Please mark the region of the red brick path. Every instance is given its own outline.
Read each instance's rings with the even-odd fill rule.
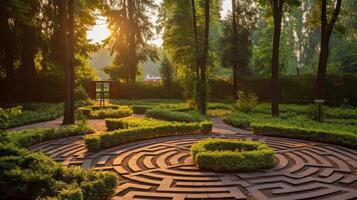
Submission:
[[[190,155],[190,145],[205,136],[192,136],[170,137],[141,141],[118,146],[92,155],[86,155],[86,151],[81,137],[76,137],[56,140],[34,146],[30,150],[41,151],[66,165],[73,165],[104,170],[115,171],[125,182],[117,188],[115,199],[171,199],[175,200],[208,199],[256,199],[260,200],[267,199],[289,200],[298,199],[328,199],[332,200],[357,199],[357,151],[350,149],[331,145],[300,141],[281,138],[261,137],[250,135],[239,135],[227,134],[218,137],[239,138],[248,138],[264,142],[275,149],[277,166],[272,169],[254,173],[236,173],[226,174],[200,171],[195,166]]]

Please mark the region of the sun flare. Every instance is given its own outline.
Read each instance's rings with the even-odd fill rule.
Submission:
[[[88,30],[87,37],[90,41],[91,40],[92,43],[102,43],[103,41],[104,40],[110,36],[111,32],[108,27],[107,21],[106,17],[101,16],[96,19],[96,26],[95,24],[89,32]]]

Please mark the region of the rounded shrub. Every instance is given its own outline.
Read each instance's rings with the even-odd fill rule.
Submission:
[[[274,156],[274,150],[269,147],[265,144],[259,142],[239,140],[237,139],[207,139],[198,142],[192,145],[191,149],[191,153],[196,164],[200,169],[205,170],[210,170],[218,172],[248,172],[271,168],[275,165]]]

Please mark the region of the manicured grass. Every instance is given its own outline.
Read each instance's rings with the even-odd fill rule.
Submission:
[[[234,139],[207,139],[198,142],[192,145],[191,149],[191,153],[195,162],[200,169],[207,170],[212,170],[218,172],[249,172],[264,169],[270,168],[274,166],[274,151],[265,144],[257,142],[249,141],[245,141]]]
[[[140,119],[132,118],[128,118],[124,119],[107,119],[106,122],[109,130],[115,130],[109,132],[98,134],[89,135],[85,136],[85,143],[87,148],[90,152],[94,152],[111,147],[117,145],[140,140],[149,139],[167,136],[181,135],[202,133],[206,133],[212,131],[212,123],[210,122],[180,123],[182,122],[171,122],[144,118]]]

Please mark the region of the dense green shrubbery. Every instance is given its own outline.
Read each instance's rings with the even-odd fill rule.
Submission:
[[[139,140],[148,139],[167,136],[178,135],[182,135],[200,133],[209,133],[212,129],[212,123],[210,122],[184,123],[163,121],[151,119],[141,118],[143,119],[131,118],[124,119],[107,119],[106,121],[109,130],[119,129],[114,131],[100,134],[88,135],[85,138],[85,142],[86,146],[89,151],[93,152],[120,144]]]
[[[65,126],[67,127],[53,128],[48,128],[28,129],[17,131],[7,132],[6,135],[9,139],[10,141],[15,143],[18,146],[26,148],[36,144],[39,143],[50,140],[55,139],[78,135],[82,135],[90,133],[92,133],[92,130],[85,125],[86,124],[80,124]]]
[[[63,114],[63,104],[55,104],[35,103],[37,104],[32,103],[30,104],[23,104],[22,106],[18,106],[11,109],[12,108],[6,109],[2,109],[2,112],[5,112],[5,114],[9,121],[8,122],[6,126],[4,125],[0,125],[0,128],[6,128],[18,126],[32,123],[50,120],[55,119],[59,117]]]
[[[111,105],[103,107],[96,105],[94,106],[88,106],[82,107],[78,109],[81,114],[89,118],[94,119],[114,118],[118,118],[130,116],[133,114],[133,110],[126,106]]]
[[[255,107],[257,103],[257,98],[255,95],[242,91],[238,91],[237,93],[238,99],[234,105],[234,109],[241,112],[245,113],[249,113]]]
[[[200,169],[217,171],[220,172],[246,172],[259,170],[273,167],[275,163],[274,162],[274,151],[266,145],[262,143],[250,141],[235,140],[221,139],[206,139],[198,142],[192,145],[191,153],[197,165]]]
[[[311,140],[314,141],[323,142],[342,145],[348,147],[357,148],[357,132],[352,132],[345,130],[342,127],[340,130],[336,130],[336,126],[333,130],[332,126],[330,129],[327,125],[323,126],[298,126],[294,124],[271,123],[267,122],[266,123],[262,122],[263,123],[253,123],[252,125],[254,134],[262,135],[279,136],[291,138]]]
[[[152,109],[153,107],[154,106],[146,105],[132,105],[131,108],[133,111],[133,113],[138,114],[145,114],[146,111]]]
[[[24,200],[41,199],[54,199],[99,200],[110,199],[114,194],[115,189],[118,183],[116,175],[111,172],[107,172],[85,171],[75,167],[65,168],[40,153],[32,153],[16,147],[12,145],[6,145],[0,144],[0,197],[6,199],[20,199]]]
[[[198,113],[187,113],[169,110],[167,110],[159,108],[154,108],[150,110],[149,109],[146,113],[146,116],[158,119],[170,121],[187,122],[200,122],[205,120],[205,118],[201,115]]]

